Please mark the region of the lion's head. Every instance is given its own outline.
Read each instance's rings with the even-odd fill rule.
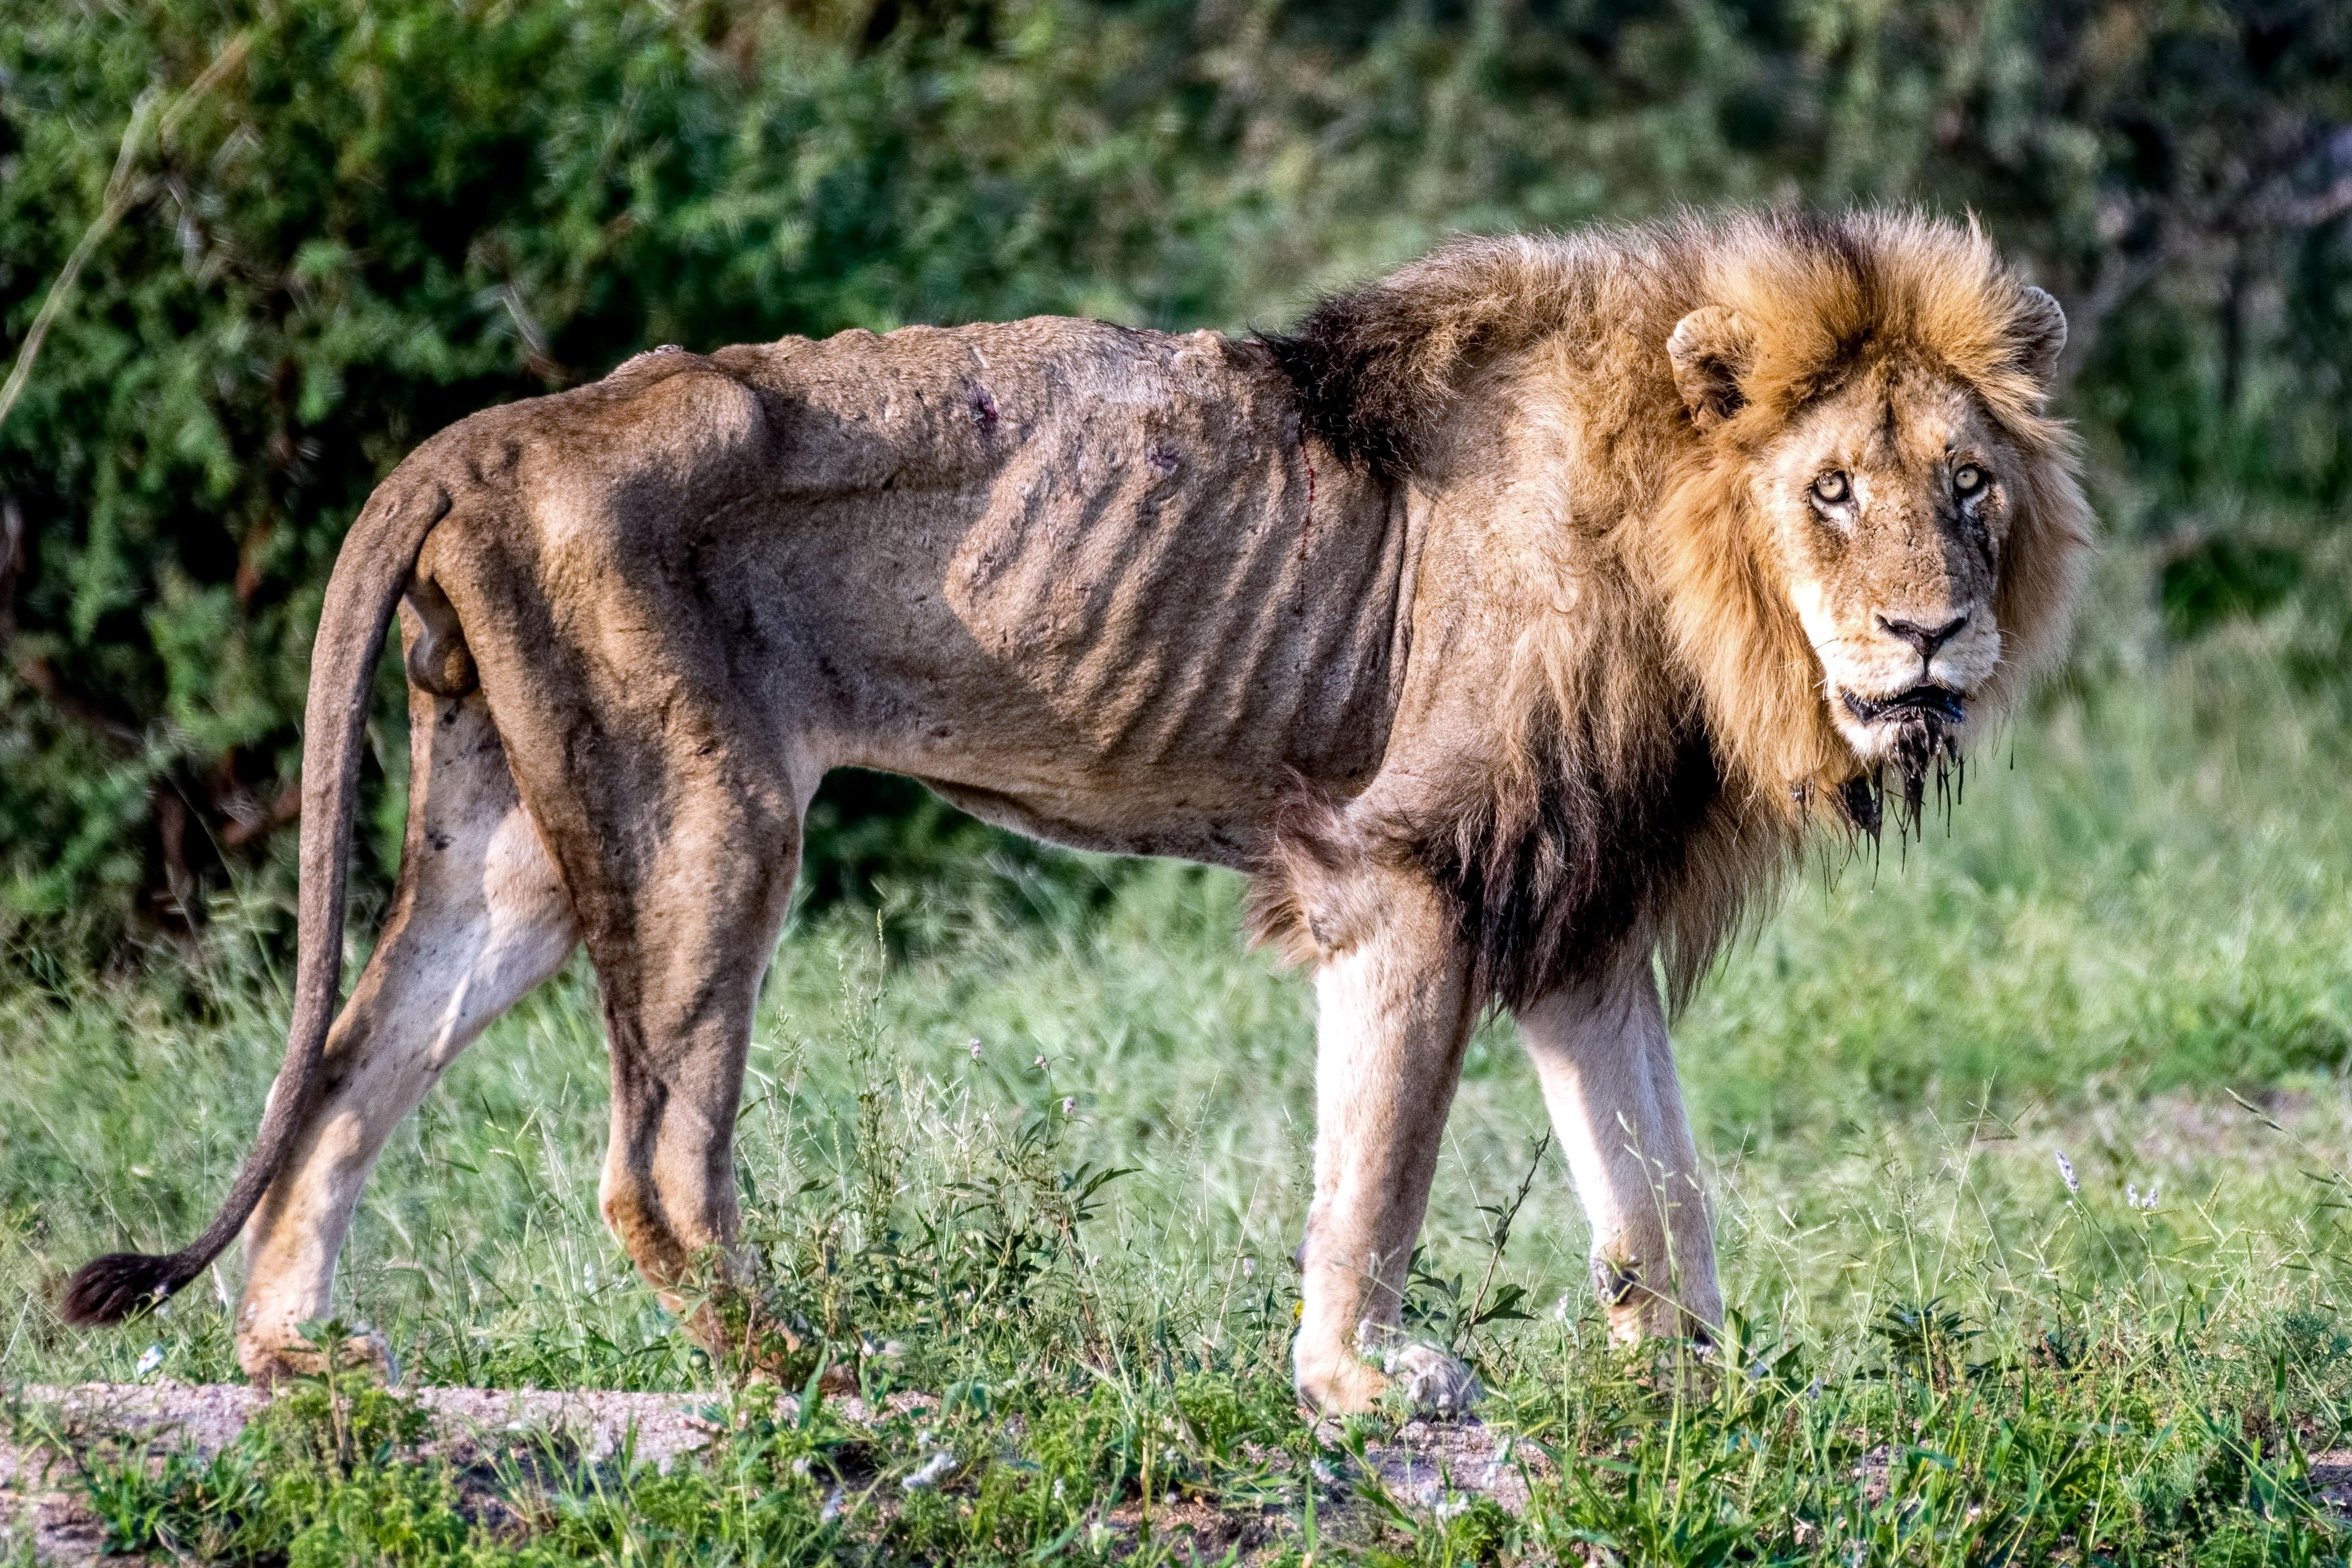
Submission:
[[[1826,784],[1852,812],[1874,824],[1874,800],[1864,787],[1892,767],[1915,808],[1925,776],[2015,693],[2021,675],[2056,649],[2088,530],[2065,431],[2042,412],[2066,326],[2055,300],[2011,275],[1976,231],[1906,215],[1868,215],[1829,225],[1748,222],[1722,232],[1700,275],[1705,302],[1682,316],[1667,338],[1664,356],[1697,439],[1664,510],[1662,551],[1680,638],[1723,717],[1750,712],[1771,724],[1723,723],[1764,779],[1804,790]],[[1734,659],[1717,640],[1744,622],[1753,639]]]

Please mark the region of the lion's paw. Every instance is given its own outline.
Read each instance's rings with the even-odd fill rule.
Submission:
[[[1416,1414],[1443,1419],[1465,1416],[1483,1397],[1483,1388],[1474,1371],[1465,1363],[1434,1344],[1410,1341],[1391,1344],[1384,1353],[1381,1365],[1390,1378],[1391,1390],[1405,1400]]]
[[[1370,1413],[1377,1409],[1391,1383],[1378,1368],[1343,1351],[1324,1357],[1298,1357],[1294,1382],[1299,1396],[1309,1408],[1325,1416]]]
[[[330,1354],[326,1346],[306,1338],[283,1342],[241,1341],[237,1348],[238,1360],[253,1387],[268,1389],[299,1378],[323,1376],[330,1369]],[[400,1373],[397,1361],[387,1341],[373,1330],[364,1329],[332,1342],[332,1370],[356,1374],[387,1387],[398,1384]]]

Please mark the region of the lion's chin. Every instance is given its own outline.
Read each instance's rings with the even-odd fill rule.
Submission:
[[[1839,690],[1839,724],[1864,770],[1843,792],[1847,811],[1858,826],[1874,834],[1879,827],[1884,773],[1891,767],[1896,776],[1903,815],[1910,826],[1917,823],[1930,774],[1943,779],[1945,768],[1958,760],[1960,737],[1967,721],[1966,695],[1939,685],[1923,684],[1887,697],[1869,698],[1847,689]]]

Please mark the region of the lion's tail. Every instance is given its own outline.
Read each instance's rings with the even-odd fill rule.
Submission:
[[[307,706],[300,818],[299,944],[293,1009],[285,1057],[253,1148],[213,1221],[193,1243],[170,1255],[110,1254],[88,1262],[70,1280],[61,1307],[67,1322],[84,1325],[115,1322],[174,1293],[205,1269],[236,1237],[290,1155],[308,1106],[340,993],[347,866],[352,839],[358,769],[375,668],[391,619],[428,531],[450,510],[450,495],[439,482],[396,473],[375,491],[348,533],[327,588],[314,644]]]

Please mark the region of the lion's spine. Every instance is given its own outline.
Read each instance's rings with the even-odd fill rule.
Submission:
[[[194,1241],[170,1254],[115,1253],[94,1260],[73,1275],[61,1305],[64,1317],[79,1325],[113,1322],[168,1297],[194,1278],[235,1239],[291,1154],[310,1101],[340,995],[345,896],[362,740],[375,668],[397,601],[410,582],[425,538],[451,508],[449,491],[425,473],[396,473],[375,491],[345,538],[322,602],[308,694],[301,800],[298,961],[287,1051],[253,1148],[214,1219]]]

